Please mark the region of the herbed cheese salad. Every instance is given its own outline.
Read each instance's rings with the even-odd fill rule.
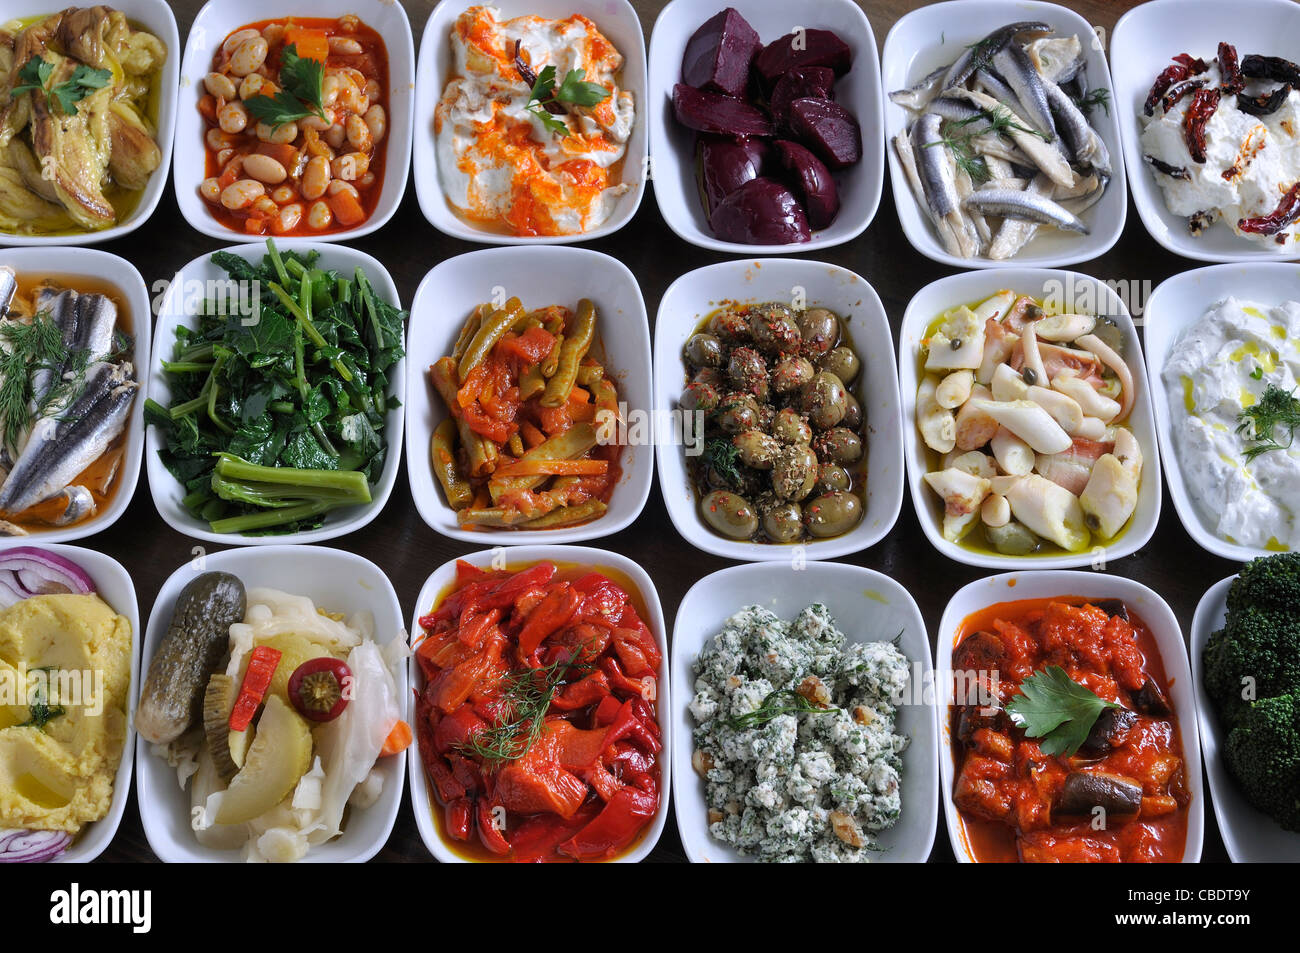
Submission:
[[[520,236],[577,235],[601,227],[630,186],[617,182],[635,119],[634,95],[617,84],[625,58],[589,19],[578,14],[558,21],[530,15],[502,21],[494,6],[473,6],[457,17],[451,36],[455,71],[434,114],[438,172],[448,202],[460,216],[479,226]]]
[[[1217,303],[1174,344],[1163,372],[1170,407],[1175,446],[1188,491],[1208,524],[1219,537],[1239,545],[1273,550],[1300,549],[1300,446],[1292,444],[1294,432],[1300,425],[1300,403],[1295,396],[1300,369],[1300,302],[1288,301],[1275,306],[1247,303],[1231,297]]]
[[[1300,67],[1279,57],[1250,54],[1239,60],[1234,46],[1220,42],[1216,59],[1210,62],[1182,53],[1157,76],[1142,110],[1141,150],[1163,191],[1167,207],[1174,214],[1187,217],[1191,233],[1198,235],[1220,218],[1237,235],[1253,242],[1283,245],[1295,237],[1295,224],[1300,215],[1300,106]]]
[[[891,642],[848,642],[824,604],[812,604],[787,623],[760,606],[747,606],[732,616],[696,660],[695,694],[689,708],[695,720],[693,765],[704,780],[711,836],[763,862],[866,862],[878,847],[874,835],[893,826],[901,813],[901,756],[910,739],[895,732],[897,704],[909,680],[909,661]]]

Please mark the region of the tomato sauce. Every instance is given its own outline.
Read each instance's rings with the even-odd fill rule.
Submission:
[[[277,207],[297,206],[304,211],[294,225],[285,227],[290,218],[282,217],[267,203],[234,210],[205,194],[205,205],[215,218],[232,231],[248,234],[307,236],[334,233],[360,226],[374,214],[382,194],[387,151],[386,138],[376,141],[368,153],[367,173],[342,180],[334,175],[333,163],[352,148],[347,142],[337,148],[330,147],[327,133],[317,135],[301,128],[293,142],[279,146],[260,140],[255,133],[255,119],[250,115],[247,128],[242,133],[224,135],[231,145],[218,150],[205,140],[205,180],[216,180],[223,189],[244,176],[236,161],[255,151],[280,159],[290,158],[287,178],[279,185],[266,185],[266,194]],[[290,27],[318,33],[325,40],[346,38],[360,44],[361,53],[328,52],[323,62],[327,76],[337,71],[354,71],[366,80],[378,83],[379,96],[366,102],[388,111],[389,69],[386,47],[380,33],[357,19],[296,17],[256,21],[235,31]],[[307,160],[319,154],[331,160],[330,185],[343,180],[355,193],[356,205],[347,209],[346,200],[329,193],[316,197],[302,187]],[[287,41],[283,36],[271,45],[265,62],[257,73],[274,83],[280,77],[281,57]],[[224,102],[205,92],[200,98],[199,109],[205,120],[205,134],[221,133],[217,111]],[[329,224],[322,227],[312,223],[311,207],[321,201],[330,208]],[[219,45],[212,64],[213,72],[229,72],[229,58]],[[341,126],[348,112],[343,105],[326,106],[332,119]],[[318,58],[320,51],[309,51],[297,50],[304,59]],[[240,77],[230,77],[237,87],[241,85]]]
[[[1167,702],[1168,679],[1150,629],[1130,610],[1102,599],[1104,609],[1076,596],[1000,603],[967,617],[953,648],[953,672],[992,673],[979,678],[992,697],[956,699],[986,704],[953,704],[950,708],[950,732],[957,774],[952,795],[961,815],[963,839],[972,857],[981,862],[1181,862],[1187,833],[1188,792],[1177,717]],[[1044,753],[1039,742],[1014,725],[1002,706],[1021,693],[1021,681],[1049,666],[1060,666],[1073,681],[1120,707],[1100,717],[1088,741],[1072,755]],[[1066,809],[1068,783],[1108,785],[1091,807]],[[1109,792],[1130,793],[1127,808]]]
[[[661,734],[655,704],[661,657],[656,640],[642,620],[646,610],[634,585],[607,571],[543,562],[489,573],[459,562],[456,583],[419,622],[425,634],[415,649],[424,682],[416,691],[418,749],[433,793],[430,806],[444,843],[466,859],[517,862],[606,861],[624,855],[642,841],[659,808]]]

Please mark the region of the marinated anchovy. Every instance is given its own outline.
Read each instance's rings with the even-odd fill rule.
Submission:
[[[1194,161],[1198,163],[1205,163],[1207,159],[1206,126],[1218,107],[1220,100],[1220,92],[1216,89],[1198,89],[1185,113],[1184,128],[1188,148]]]
[[[893,91],[889,95],[891,101],[898,105],[917,112],[923,111],[941,92],[942,81],[948,70],[947,66],[937,68],[918,83],[906,89]]]
[[[974,193],[965,200],[967,206],[988,214],[996,214],[1004,217],[1022,219],[1042,225],[1052,225],[1061,229],[1086,234],[1090,231],[1085,223],[1057,203],[1046,197],[1025,192],[999,188],[987,188]]]
[[[1056,129],[1043,81],[1022,47],[1013,44],[1005,47],[993,57],[993,65],[1001,76],[1015,92],[1026,116],[1038,129],[1052,139],[1056,138]]]
[[[991,62],[995,54],[1018,36],[1026,33],[1047,34],[1053,30],[1049,25],[1043,22],[1023,21],[1006,25],[992,32],[966,50],[952,66],[945,77],[943,87],[946,90],[963,83],[978,69],[987,67]]]

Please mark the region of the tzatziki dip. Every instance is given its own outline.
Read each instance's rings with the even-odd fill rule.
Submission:
[[[585,234],[606,223],[629,186],[618,181],[635,119],[634,96],[617,84],[625,58],[588,18],[578,15],[556,20],[531,15],[502,20],[494,6],[473,6],[457,17],[451,35],[455,71],[435,111],[434,128],[439,179],[450,206],[464,219],[487,229],[525,237]]]
[[[1300,442],[1290,446],[1287,432],[1279,425],[1274,435],[1280,447],[1250,457],[1250,449],[1258,445],[1247,410],[1258,405],[1270,387],[1289,395],[1295,391],[1300,373],[1300,302],[1290,301],[1274,306],[1241,302],[1231,296],[1213,306],[1175,342],[1162,373],[1169,402],[1173,440],[1186,487],[1206,526],[1222,539],[1241,546],[1272,550],[1300,549]]]
[[[1237,236],[1267,247],[1287,246],[1295,240],[1297,225],[1293,212],[1300,207],[1291,191],[1300,181],[1300,92],[1288,85],[1280,85],[1267,74],[1273,73],[1272,57],[1245,56],[1246,72],[1225,78],[1222,61],[1186,58],[1162,73],[1140,113],[1142,124],[1141,151],[1163,193],[1169,212],[1187,219],[1191,234],[1198,235],[1220,218]],[[1169,71],[1183,69],[1184,76],[1164,87]]]

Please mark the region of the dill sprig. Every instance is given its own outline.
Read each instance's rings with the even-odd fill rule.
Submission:
[[[1084,96],[1077,98],[1071,97],[1075,104],[1086,117],[1094,108],[1100,105],[1109,116],[1110,96],[1109,88],[1099,87],[1092,90]]]
[[[791,688],[774,691],[768,694],[758,708],[751,712],[731,718],[728,723],[734,729],[739,730],[759,727],[784,714],[828,714],[840,710],[834,707],[821,707]]]
[[[556,693],[575,674],[584,675],[592,669],[589,663],[576,661],[583,653],[581,648],[573,658],[560,659],[544,667],[515,669],[503,674],[498,683],[501,693],[496,717],[490,726],[475,733],[457,748],[461,753],[481,761],[491,768],[522,758],[541,734],[546,714]]]
[[[1258,403],[1242,411],[1238,416],[1237,434],[1242,436],[1253,445],[1245,447],[1243,454],[1247,462],[1251,462],[1261,455],[1274,450],[1285,450],[1290,448],[1294,440],[1296,430],[1300,428],[1300,399],[1271,383],[1266,388]],[[1279,436],[1279,427],[1284,435]]]
[[[953,121],[947,124],[947,134],[936,140],[926,144],[926,148],[943,145],[950,150],[958,167],[967,173],[976,185],[990,181],[991,175],[984,157],[976,152],[973,142],[975,138],[989,133],[1000,134],[1017,131],[1036,136],[1045,141],[1050,141],[1050,137],[1041,131],[1024,126],[1008,108],[999,105],[989,109],[981,109],[978,114],[965,119]],[[978,128],[962,131],[976,123],[982,123]]]
[[[30,403],[33,397],[31,382],[33,371],[40,369],[50,369],[58,366],[63,355],[62,332],[47,309],[37,313],[30,322],[8,320],[0,324],[0,430],[7,445],[13,447],[32,418]]]
[[[739,466],[739,451],[729,439],[711,438],[706,442],[703,457],[705,465],[713,469],[721,479],[734,488],[739,488],[743,479]]]

